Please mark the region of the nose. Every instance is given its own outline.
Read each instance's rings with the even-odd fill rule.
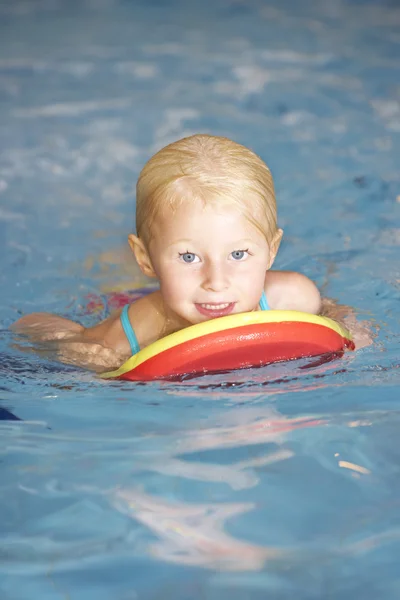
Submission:
[[[210,261],[205,264],[203,275],[204,275],[203,284],[203,288],[208,291],[219,292],[223,291],[227,289],[229,284],[228,279],[228,275],[225,268],[220,263]]]

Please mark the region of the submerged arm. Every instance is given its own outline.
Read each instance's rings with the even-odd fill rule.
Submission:
[[[376,334],[373,329],[371,321],[358,321],[355,309],[347,305],[338,304],[337,302],[329,298],[323,298],[321,308],[320,314],[336,321],[348,329],[351,334],[357,350],[371,345]]]
[[[23,317],[10,327],[17,335],[28,339],[32,344],[31,350],[36,351],[42,355],[69,364],[99,372],[120,366],[130,355],[129,345],[123,334],[118,313],[95,326],[90,328],[86,328],[76,322],[48,313],[35,313]],[[23,350],[27,350],[27,347],[18,347]]]

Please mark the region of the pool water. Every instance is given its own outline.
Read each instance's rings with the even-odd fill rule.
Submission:
[[[399,297],[400,194],[399,9],[396,1],[334,0],[329,3],[307,0],[216,0],[212,2],[99,0],[12,0],[0,2],[0,316],[1,320],[0,443],[0,596],[2,600],[64,599],[73,600],[194,599],[398,599],[400,595]],[[7,329],[20,314],[41,310],[60,313],[90,324],[108,313],[104,292],[144,286],[131,260],[121,249],[134,225],[134,184],[141,167],[154,151],[179,137],[201,131],[227,136],[253,148],[266,160],[274,175],[284,240],[275,267],[303,272],[317,282],[325,294],[355,308],[360,320],[369,321],[377,334],[372,346],[312,369],[303,361],[173,383],[103,382],[91,374],[18,350]],[[88,315],[89,302],[97,308]]]

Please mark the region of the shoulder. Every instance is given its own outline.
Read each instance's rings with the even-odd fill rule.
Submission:
[[[300,273],[288,271],[268,271],[266,275],[265,284],[265,291],[269,305],[272,309],[281,310],[295,310],[317,314],[319,313],[321,306],[321,298],[319,290],[313,282],[307,277]]]
[[[138,340],[140,347],[142,348],[157,340],[160,336],[165,326],[165,318],[163,302],[160,291],[155,291],[138,300],[129,306],[129,318]]]
[[[156,332],[160,326],[160,314],[158,296],[159,292],[153,292],[129,305],[128,312],[129,320],[138,340],[140,347],[148,345],[156,336]],[[105,320],[90,328],[85,330],[84,335],[86,342],[97,343],[107,348],[115,350],[123,355],[130,356],[131,352],[129,343],[122,326],[121,319],[122,308]]]

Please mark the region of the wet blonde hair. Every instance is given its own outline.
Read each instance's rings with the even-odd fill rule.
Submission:
[[[140,173],[136,188],[136,222],[137,234],[147,245],[151,238],[151,227],[155,218],[166,211],[176,211],[183,202],[201,200],[204,204],[237,206],[244,215],[266,238],[270,244],[277,233],[277,215],[273,181],[270,171],[262,159],[249,149],[227,138],[201,134],[197,134],[177,141],[163,148],[148,161]]]

